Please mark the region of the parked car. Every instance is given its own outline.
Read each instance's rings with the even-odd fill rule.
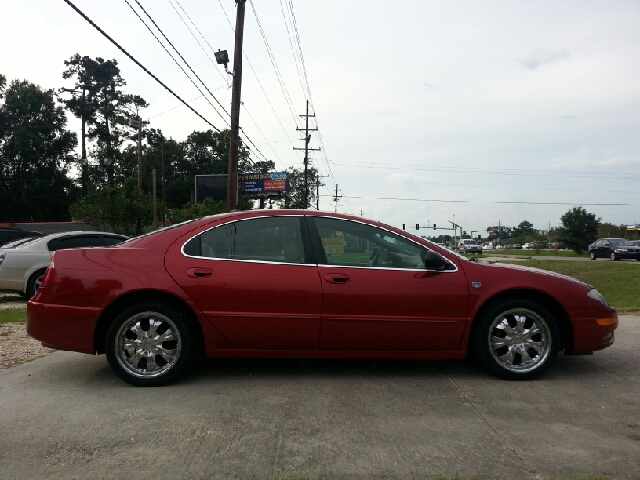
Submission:
[[[482,244],[478,240],[474,239],[461,239],[458,246],[458,250],[462,253],[475,253],[482,254]]]
[[[482,245],[482,248],[488,250],[493,250],[494,248],[493,244],[489,243],[486,243]]]
[[[10,227],[0,227],[0,247],[5,245],[7,243],[24,238],[41,237],[44,235],[42,233],[34,231],[29,231],[18,228]]]
[[[640,247],[640,240],[632,240],[631,243],[635,245]]]
[[[597,290],[575,279],[526,267],[468,260],[431,242],[377,222],[354,216],[305,210],[263,210],[221,214],[172,226],[109,248],[56,250],[39,289],[27,306],[27,332],[47,347],[93,354],[105,354],[111,367],[124,380],[137,386],[158,386],[177,378],[195,353],[211,357],[298,357],[382,359],[464,359],[471,349],[488,370],[506,379],[534,379],[547,370],[561,350],[566,354],[586,354],[612,345],[618,315]]]
[[[627,240],[620,238],[603,238],[597,240],[588,246],[589,259],[594,260],[597,258],[609,258],[613,261],[624,259],[635,259],[640,261],[640,247]]]
[[[41,284],[45,271],[49,265],[53,252],[62,249],[99,246],[111,246],[126,240],[125,236],[101,232],[81,231],[83,232],[69,232],[53,234],[47,236],[16,240],[5,246],[0,248],[0,290],[7,290],[19,292],[29,298],[33,296]]]

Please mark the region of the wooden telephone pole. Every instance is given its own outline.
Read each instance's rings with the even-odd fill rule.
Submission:
[[[239,135],[239,121],[241,97],[242,67],[242,51],[245,9],[245,0],[236,0],[237,6],[237,14],[236,19],[234,57],[231,114],[230,147],[228,169],[227,192],[227,210],[230,211],[237,208],[238,204],[238,157]]]
[[[294,150],[305,150],[304,165],[304,184],[305,188],[304,207],[305,209],[309,208],[309,195],[308,172],[309,151],[320,151],[320,148],[309,148],[309,144],[311,137],[308,131],[317,131],[317,128],[309,128],[309,117],[315,117],[315,115],[309,115],[309,102],[307,99],[306,104],[306,115],[299,115],[306,118],[305,127],[304,129],[297,128],[296,131],[305,131],[305,139],[304,137],[305,144],[305,148],[299,148],[293,147]]]

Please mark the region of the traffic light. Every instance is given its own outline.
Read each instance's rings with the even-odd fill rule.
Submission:
[[[419,230],[419,224],[416,224],[416,230]]]
[[[434,222],[433,226],[433,229],[436,230],[436,224]]]

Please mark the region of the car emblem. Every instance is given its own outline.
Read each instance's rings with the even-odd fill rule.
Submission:
[[[472,286],[475,288],[480,288],[481,286],[481,282],[472,282]]]

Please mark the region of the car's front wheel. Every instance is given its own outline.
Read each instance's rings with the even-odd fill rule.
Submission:
[[[617,261],[620,259],[616,256],[615,252],[611,252],[610,257],[611,260],[613,261]]]
[[[174,380],[185,368],[191,355],[193,342],[191,332],[184,316],[169,305],[158,303],[145,302],[126,308],[114,320],[107,332],[105,348],[108,361],[113,370],[124,380],[136,386],[159,386]]]
[[[591,260],[596,260],[596,256],[594,251],[591,251],[589,254],[590,261]]]
[[[538,303],[525,299],[513,299],[501,303],[493,307],[480,318],[475,332],[474,344],[478,357],[483,366],[499,377],[512,380],[529,380],[537,378],[545,372],[555,360],[559,351],[560,335],[558,327],[550,313]]]

